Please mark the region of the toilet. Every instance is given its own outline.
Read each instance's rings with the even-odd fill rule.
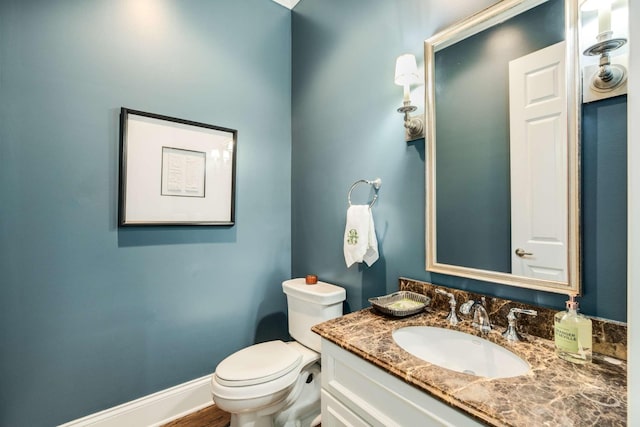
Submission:
[[[320,336],[310,331],[313,325],[342,315],[342,304],[346,296],[345,290],[338,286],[322,282],[311,285],[306,284],[304,277],[283,281],[282,288],[287,297],[289,333],[295,341],[285,342],[278,340],[256,344],[233,353],[218,364],[211,380],[211,389],[214,402],[221,409],[231,414],[231,427],[270,427],[274,426],[297,427],[309,427],[318,424],[320,416]]]

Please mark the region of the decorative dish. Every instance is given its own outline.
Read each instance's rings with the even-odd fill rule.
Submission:
[[[369,301],[375,309],[385,314],[397,317],[403,317],[415,314],[423,310],[430,303],[431,299],[430,297],[420,294],[408,291],[399,291],[388,295],[379,297],[369,298]]]

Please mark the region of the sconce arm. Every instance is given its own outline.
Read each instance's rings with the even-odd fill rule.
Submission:
[[[404,114],[404,126],[406,130],[405,134],[405,138],[406,142],[422,138],[424,138],[425,128],[424,124],[424,120],[422,116],[412,116],[408,114],[417,110],[417,106],[410,105],[410,103],[405,101],[403,106],[397,109],[397,111]]]

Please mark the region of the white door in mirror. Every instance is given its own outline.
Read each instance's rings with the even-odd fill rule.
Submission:
[[[568,213],[567,94],[565,80],[565,42],[561,42],[509,62],[511,191],[512,274],[560,282],[568,281],[567,224]]]

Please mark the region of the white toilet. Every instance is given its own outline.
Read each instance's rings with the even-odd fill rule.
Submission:
[[[284,426],[308,427],[317,422],[320,412],[320,337],[309,329],[314,325],[342,315],[342,304],[346,296],[344,288],[321,282],[308,286],[303,278],[284,281],[282,287],[287,297],[289,333],[296,341],[286,343],[280,340],[261,343],[245,348],[229,356],[219,363],[212,378],[212,394],[214,402],[220,409],[231,413],[231,427],[261,427]]]

